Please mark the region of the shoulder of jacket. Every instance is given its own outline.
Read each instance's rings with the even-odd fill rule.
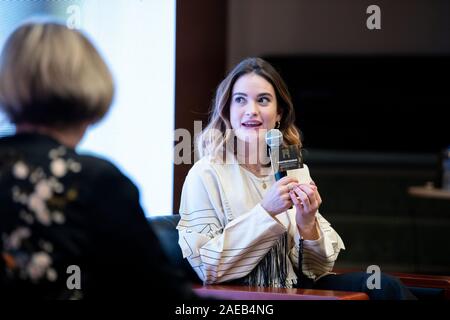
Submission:
[[[189,172],[201,173],[203,172],[214,171],[214,172],[222,170],[226,168],[230,165],[226,164],[220,163],[211,158],[207,156],[200,159],[196,162],[194,164],[191,168]]]

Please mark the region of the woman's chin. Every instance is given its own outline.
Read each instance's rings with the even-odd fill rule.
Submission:
[[[249,143],[253,143],[264,142],[265,140],[265,136],[266,130],[264,129],[245,129],[243,130],[236,130],[236,135],[238,139],[239,140],[243,142]]]

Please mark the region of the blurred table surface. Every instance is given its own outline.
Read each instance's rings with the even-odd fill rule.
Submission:
[[[208,297],[225,300],[368,300],[368,296],[364,293],[358,292],[334,291],[330,290],[299,289],[293,288],[270,288],[234,285],[224,285],[216,284],[214,285],[194,285],[193,289],[200,297]]]
[[[412,186],[408,188],[408,193],[412,196],[423,198],[445,199],[450,200],[450,190],[448,190],[437,188],[431,185],[427,185],[423,186]]]

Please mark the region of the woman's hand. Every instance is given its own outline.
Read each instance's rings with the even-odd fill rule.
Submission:
[[[315,184],[312,182],[309,184],[301,184],[295,185],[289,193],[292,202],[296,209],[296,222],[301,234],[304,239],[318,239],[319,236],[316,224],[316,213],[322,202],[321,197]]]
[[[261,206],[272,216],[274,216],[289,209],[292,205],[292,201],[290,195],[290,191],[292,187],[298,184],[298,180],[294,178],[290,177],[284,177],[276,182],[266,193],[263,198],[261,202]]]

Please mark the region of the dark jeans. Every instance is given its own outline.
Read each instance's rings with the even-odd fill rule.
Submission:
[[[315,282],[305,277],[301,283],[300,288],[309,289],[318,289],[329,290],[363,292],[367,294],[370,300],[414,300],[418,299],[400,282],[400,280],[392,276],[381,273],[380,276],[380,289],[369,289],[367,285],[367,279],[373,274],[361,272],[356,272],[352,273],[349,273],[337,275],[328,275],[321,278]]]

